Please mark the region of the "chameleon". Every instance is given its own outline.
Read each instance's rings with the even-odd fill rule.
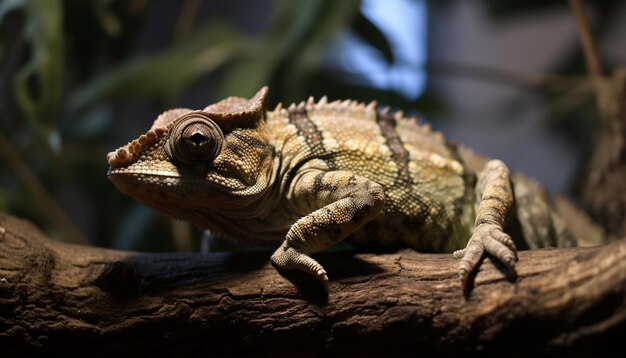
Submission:
[[[565,199],[550,196],[533,180],[511,171],[502,161],[488,159],[450,140],[416,117],[405,118],[401,111],[392,113],[388,107],[380,109],[375,100],[367,104],[351,100],[329,102],[325,96],[317,101],[312,98],[286,107],[279,103],[273,111],[264,109],[268,88],[263,86],[252,98],[230,97],[199,110],[176,108],[161,113],[146,133],[108,154],[108,178],[123,193],[146,205],[177,219],[185,220],[211,232],[248,242],[273,244],[277,247],[270,258],[276,268],[301,270],[316,277],[328,292],[329,274],[311,255],[344,240],[359,248],[411,247],[422,252],[451,252],[459,259],[458,274],[463,288],[467,288],[469,278],[479,267],[484,256],[488,255],[505,266],[514,274],[518,250],[550,246],[592,245],[600,242],[603,233]]]

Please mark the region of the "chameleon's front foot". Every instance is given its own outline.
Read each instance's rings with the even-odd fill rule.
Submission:
[[[458,272],[463,288],[467,290],[468,278],[470,273],[478,268],[481,259],[485,252],[496,258],[506,266],[513,272],[515,271],[515,265],[517,261],[517,255],[516,248],[510,236],[504,232],[500,226],[495,224],[482,224],[474,228],[472,236],[465,249],[455,251],[453,255],[456,258],[461,258]]]
[[[275,266],[281,269],[295,269],[303,271],[313,275],[320,281],[327,292],[329,289],[329,282],[327,274],[323,267],[315,260],[306,254],[300,252],[284,243],[273,253],[271,260]]]

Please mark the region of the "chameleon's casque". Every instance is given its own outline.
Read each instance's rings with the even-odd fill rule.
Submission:
[[[561,199],[548,197],[536,183],[520,175],[511,176],[505,164],[496,160],[489,161],[461,146],[453,144],[414,118],[405,119],[400,111],[392,115],[387,109],[378,110],[375,102],[365,104],[347,100],[328,103],[325,97],[266,112],[263,105],[268,88],[262,88],[252,99],[231,97],[200,110],[174,109],[161,114],[147,133],[107,155],[110,179],[119,190],[141,202],[175,218],[189,221],[207,229],[238,239],[280,243],[271,260],[278,268],[301,269],[314,275],[326,286],[328,281],[326,272],[310,255],[346,238],[356,245],[373,247],[407,245],[422,251],[452,252],[461,259],[459,272],[464,285],[470,271],[476,268],[485,251],[513,269],[516,259],[516,245],[529,248],[552,245],[564,246],[595,243],[602,235],[591,223],[587,224],[586,243],[575,237],[558,213],[566,210],[587,223],[586,218]],[[511,236],[503,231],[507,222],[511,223]]]

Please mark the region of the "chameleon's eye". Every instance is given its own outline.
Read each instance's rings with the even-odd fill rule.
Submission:
[[[168,151],[172,158],[178,162],[185,164],[195,165],[200,164],[207,164],[213,161],[221,151],[224,139],[224,135],[218,125],[206,116],[196,113],[190,113],[179,120],[173,127],[169,141]]]

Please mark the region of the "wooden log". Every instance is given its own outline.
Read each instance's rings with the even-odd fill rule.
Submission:
[[[50,240],[28,222],[0,214],[0,352],[4,357],[25,354],[63,353],[87,355],[147,353],[158,355],[207,354],[312,354],[348,355],[507,353],[511,354],[558,353],[592,354],[625,353],[626,323],[626,239],[603,247],[537,250],[521,252],[516,278],[507,277],[503,268],[486,259],[469,294],[463,294],[456,272],[457,262],[450,254],[423,254],[408,250],[380,254],[341,252],[316,255],[331,276],[330,293],[326,298],[319,283],[303,274],[277,272],[269,263],[270,252],[207,254],[155,254],[126,252],[66,244]]]

